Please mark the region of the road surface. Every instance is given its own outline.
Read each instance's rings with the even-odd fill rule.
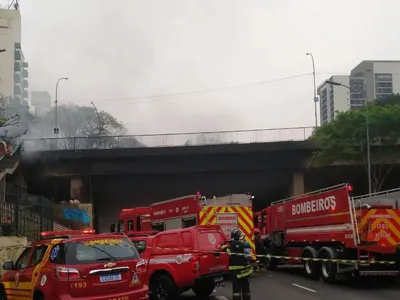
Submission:
[[[277,300],[364,300],[386,300],[400,299],[400,288],[395,286],[394,282],[384,278],[372,279],[374,278],[366,279],[356,285],[342,284],[329,285],[319,281],[310,280],[304,277],[301,270],[295,269],[282,269],[282,270],[271,272],[268,271],[254,274],[251,279],[252,300],[266,300],[270,299]],[[217,288],[211,299],[220,300],[228,300],[232,299],[230,282],[226,282],[226,286]],[[197,298],[190,293],[187,293],[180,298],[187,300],[194,300]]]

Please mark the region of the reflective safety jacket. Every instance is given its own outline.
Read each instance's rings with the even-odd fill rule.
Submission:
[[[242,278],[250,275],[253,271],[253,270],[248,260],[245,256],[246,248],[247,248],[243,241],[238,241],[234,240],[231,241],[229,246],[225,245],[221,246],[222,250],[227,252],[229,256],[229,270],[239,278]]]

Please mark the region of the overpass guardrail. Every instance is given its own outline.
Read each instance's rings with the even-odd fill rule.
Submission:
[[[195,146],[213,145],[234,144],[245,144],[275,142],[296,141],[304,141],[310,138],[314,131],[314,127],[296,127],[294,128],[260,129],[254,130],[221,131],[217,132],[182,133],[160,134],[136,135],[77,137],[44,138],[38,139],[25,139],[23,142],[24,151],[48,151],[71,150],[107,149],[122,148],[170,147]]]

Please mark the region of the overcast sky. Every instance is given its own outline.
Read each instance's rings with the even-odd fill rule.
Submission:
[[[72,102],[81,105],[89,105],[93,100],[99,109],[108,111],[126,123],[132,133],[157,133],[310,126],[314,124],[313,85],[311,76],[201,94],[147,99],[140,99],[136,97],[220,88],[270,80],[313,72],[311,60],[305,53],[310,51],[314,54],[317,71],[317,84],[333,74],[348,73],[356,64],[367,59],[399,59],[400,48],[398,18],[400,0],[242,0],[109,0],[20,0],[23,24],[22,47],[29,64],[30,90],[47,90],[54,96],[56,80],[66,75],[70,80],[59,85],[59,102],[64,103]]]

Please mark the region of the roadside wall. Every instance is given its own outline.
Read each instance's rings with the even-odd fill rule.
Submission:
[[[25,248],[28,244],[27,237],[8,237],[0,236],[0,275],[2,275],[4,271],[2,268],[4,262],[9,261],[15,261]]]

